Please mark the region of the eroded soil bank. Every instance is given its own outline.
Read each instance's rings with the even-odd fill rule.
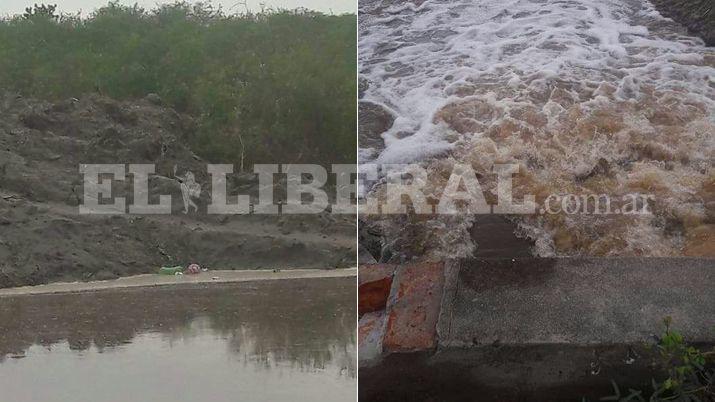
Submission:
[[[212,269],[343,268],[355,265],[354,216],[323,214],[308,216],[206,215],[211,183],[204,161],[191,150],[189,142],[197,127],[192,119],[164,106],[155,95],[136,102],[118,102],[96,95],[56,102],[44,102],[6,93],[0,97],[0,288],[47,283],[52,281],[101,280],[153,272],[163,265],[196,263]],[[79,208],[84,192],[80,164],[155,164],[157,174],[149,181],[150,203],[157,203],[159,194],[172,196],[172,215],[79,215]],[[197,211],[185,215],[178,177],[192,171],[202,188]],[[257,195],[258,184],[253,174],[239,174],[229,180],[227,193]],[[131,175],[125,181],[113,180],[113,196],[126,197],[127,206],[133,202]],[[275,197],[281,200],[281,186],[276,180]]]

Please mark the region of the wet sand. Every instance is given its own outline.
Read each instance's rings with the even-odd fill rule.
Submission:
[[[0,298],[12,296],[88,292],[104,290],[141,287],[172,286],[188,286],[212,283],[225,283],[288,279],[356,277],[357,273],[356,268],[330,270],[300,269],[282,271],[266,270],[247,270],[233,271],[225,270],[209,271],[194,275],[168,275],[146,274],[104,281],[51,283],[53,284],[0,289]]]
[[[183,287],[167,286],[152,288],[127,287],[91,293],[61,294],[42,294],[31,297],[3,297],[0,301],[0,386],[3,402],[55,401],[94,402],[139,401],[273,401],[354,400],[356,387],[355,278],[348,277],[282,280],[264,280]]]

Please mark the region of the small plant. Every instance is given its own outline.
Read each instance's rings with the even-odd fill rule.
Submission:
[[[715,351],[703,352],[694,347],[687,344],[682,335],[671,327],[672,321],[671,317],[667,317],[663,320],[665,331],[656,346],[661,367],[669,376],[661,382],[652,379],[652,393],[647,400],[644,396],[644,392],[640,390],[629,389],[627,394],[622,393],[618,385],[613,381],[614,394],[600,399],[602,401],[616,401],[620,402],[633,401],[640,401],[661,402],[665,401],[688,402],[715,402],[715,370],[707,364],[715,355]]]

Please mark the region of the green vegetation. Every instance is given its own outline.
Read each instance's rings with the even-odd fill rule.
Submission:
[[[120,100],[139,99],[151,93],[157,93],[167,105],[196,117],[198,128],[195,137],[188,139],[199,154],[211,161],[240,164],[244,156],[247,170],[252,163],[349,163],[355,160],[356,138],[356,19],[354,15],[333,16],[302,10],[291,11],[273,10],[254,14],[228,15],[208,4],[175,3],[151,10],[125,6],[112,2],[85,18],[69,15],[57,15],[54,6],[36,6],[22,15],[0,21],[0,91],[14,91],[26,96],[54,100],[99,93]]]
[[[613,381],[614,394],[600,399],[602,401],[616,401],[620,402],[633,401],[639,401],[662,402],[666,401],[689,402],[698,402],[715,401],[715,370],[712,365],[715,351],[704,352],[686,343],[682,334],[671,328],[672,320],[669,316],[664,319],[665,330],[656,347],[660,368],[667,374],[667,378],[662,381],[653,380],[650,395],[647,399],[643,391],[631,389],[626,393],[622,392],[617,384]]]

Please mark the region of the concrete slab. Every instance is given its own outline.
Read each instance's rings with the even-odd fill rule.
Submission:
[[[630,347],[613,345],[600,347],[590,347],[565,345],[489,346],[454,348],[432,352],[403,353],[386,356],[378,365],[360,367],[359,401],[425,401],[532,402],[572,402],[584,400],[597,401],[602,397],[612,394],[611,380],[616,381],[625,391],[629,388],[649,390],[654,373],[653,358],[640,348],[632,364],[626,364],[631,355]]]
[[[515,235],[518,227],[517,223],[509,220],[508,216],[488,214],[486,215],[475,215],[473,226],[469,229],[472,240],[477,246],[474,255],[477,258],[522,258],[532,256],[531,250],[534,246],[534,242],[528,239],[520,238]]]
[[[444,283],[444,265],[440,263],[423,263],[402,266],[398,268],[387,309],[388,317],[387,327],[383,343],[383,349],[386,353],[397,352],[408,352],[432,349],[437,345],[437,324],[439,315]]]
[[[663,317],[671,316],[675,325],[690,342],[712,342],[715,337],[715,259],[691,258],[585,258],[545,259],[528,258],[509,260],[473,260],[460,263],[451,268],[439,322],[440,348],[469,347],[484,345],[520,345],[553,344],[588,345],[601,344],[631,344],[646,341],[661,330]]]
[[[707,350],[715,344],[715,259],[686,258],[502,259],[487,258],[446,264],[437,336],[438,348],[407,353],[390,353],[386,347],[379,364],[361,365],[359,401],[468,401],[501,402],[511,401],[550,402],[582,400],[596,400],[612,392],[611,380],[616,381],[621,387],[648,390],[653,376],[662,378],[655,349],[650,347],[663,330],[662,317],[672,316],[674,328],[683,333],[689,343]]]

